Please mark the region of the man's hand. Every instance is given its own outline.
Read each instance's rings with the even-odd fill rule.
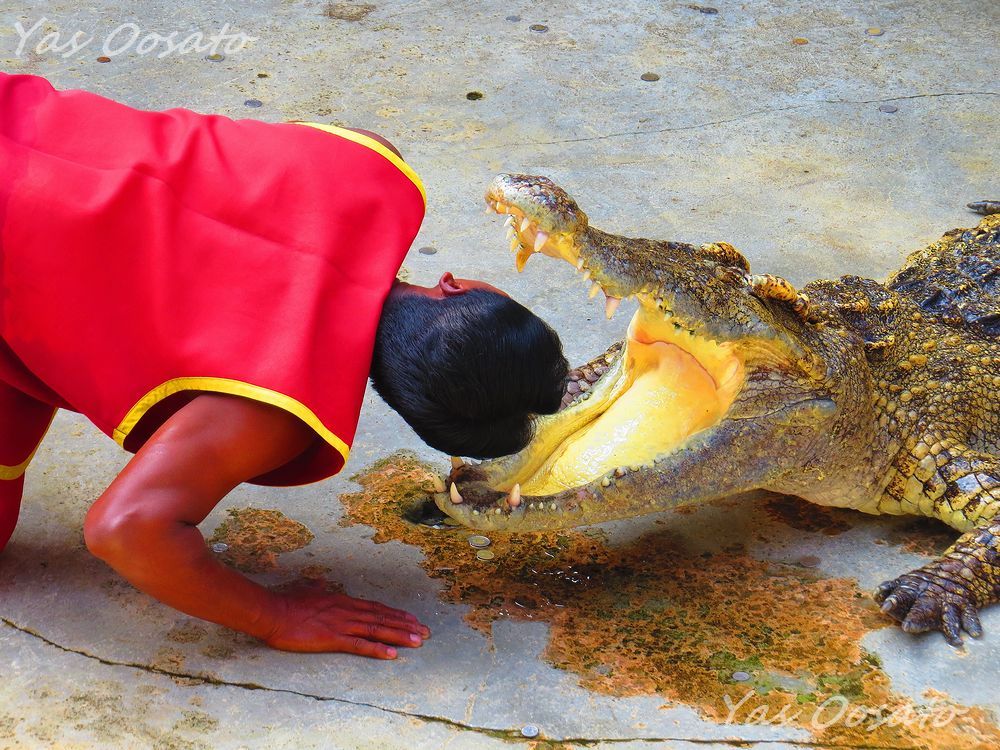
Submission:
[[[209,550],[197,526],[235,486],[283,466],[306,450],[318,437],[293,415],[274,407],[233,396],[202,394],[180,409],[158,429],[89,511],[83,530],[87,547],[142,591],[183,612],[258,637],[276,648],[300,651],[341,651],[391,659],[391,645],[418,646],[430,632],[407,613],[344,596],[324,593],[284,594],[270,591],[222,564]]]
[[[301,652],[342,652],[382,659],[394,659],[398,655],[395,646],[414,648],[421,646],[431,632],[412,615],[381,604],[340,594],[308,589],[289,593],[281,602],[282,612],[278,616],[275,631],[264,640],[271,647],[282,650]]]

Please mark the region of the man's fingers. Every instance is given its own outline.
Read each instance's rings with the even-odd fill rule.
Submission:
[[[356,609],[372,612],[380,612],[400,617],[407,620],[416,621],[416,617],[405,611],[393,608],[378,602],[357,598],[352,598],[351,602]]]
[[[374,601],[357,598],[349,597],[352,607],[361,611],[382,613],[393,616],[413,622],[417,622],[417,618],[413,615],[405,611],[393,608]]]
[[[407,629],[381,625],[371,622],[361,622],[356,621],[345,624],[342,632],[347,635],[363,637],[368,640],[399,646],[414,648],[423,645],[423,637],[419,634]]]
[[[342,636],[335,639],[331,650],[378,659],[389,660],[397,658],[397,653],[396,649],[384,643],[373,642],[361,637]]]
[[[352,613],[352,619],[361,622],[370,623],[405,630],[416,633],[425,638],[430,637],[430,632],[429,628],[414,620],[403,619],[397,616],[384,614],[380,612],[361,611]]]

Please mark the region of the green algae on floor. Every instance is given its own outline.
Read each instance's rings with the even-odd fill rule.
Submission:
[[[472,531],[460,528],[435,529],[406,521],[427,498],[437,472],[408,453],[397,453],[354,478],[363,490],[342,496],[347,512],[342,524],[362,523],[375,529],[375,543],[397,540],[420,548],[426,556],[421,566],[444,584],[443,599],[471,606],[466,621],[486,635],[497,619],[540,620],[551,626],[545,657],[553,665],[577,674],[581,685],[601,693],[620,696],[657,694],[672,702],[693,707],[709,719],[739,723],[779,722],[812,730],[822,742],[887,747],[938,747],[979,749],[1000,743],[1000,733],[990,715],[981,709],[954,706],[945,696],[932,696],[920,707],[894,691],[877,658],[859,645],[866,632],[891,624],[852,579],[828,578],[802,566],[758,560],[745,554],[740,544],[714,552],[691,553],[678,535],[658,529],[620,547],[612,547],[598,528],[515,535],[490,532],[495,559],[480,562],[467,541]],[[821,509],[813,532],[839,533],[846,522],[837,514]],[[807,507],[789,514],[785,506],[774,511],[793,529],[806,522]],[[854,722],[828,720],[843,700],[861,720]],[[946,708],[955,710],[954,720],[940,727],[926,717]],[[907,711],[925,720],[891,721],[886,718]]]
[[[227,545],[217,554],[225,563],[244,572],[253,573],[265,572],[275,566],[278,555],[305,547],[313,541],[314,536],[305,525],[286,517],[281,511],[254,508],[228,509],[228,516],[217,528],[208,541],[209,545]]]

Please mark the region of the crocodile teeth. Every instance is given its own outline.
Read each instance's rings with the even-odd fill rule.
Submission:
[[[451,500],[453,504],[460,504],[463,502],[463,498],[458,490],[457,485],[453,483],[450,489],[450,494]]]
[[[549,236],[547,232],[542,231],[538,231],[535,238],[534,244],[534,248],[535,252],[539,252],[548,240]]]
[[[458,469],[462,468],[465,464],[462,458],[453,455],[450,459],[453,469]]]
[[[585,261],[583,257],[579,258],[576,264],[577,271],[582,271],[584,267]]]
[[[520,226],[520,232],[524,232],[530,227],[531,223],[529,219],[526,217],[521,220]]]
[[[446,487],[444,483],[441,478],[435,475],[432,480],[433,490],[434,488],[435,493],[443,493],[446,491]]]
[[[519,484],[515,484],[511,491],[508,499],[509,505],[513,508],[519,507],[521,503],[521,492]]]
[[[608,296],[606,300],[605,311],[606,318],[609,320],[613,317],[621,302],[621,299],[613,296]]]
[[[495,205],[495,209],[497,213],[508,213],[507,208],[508,208],[504,203],[497,202]]]
[[[510,249],[512,252],[517,251],[521,248],[521,242],[512,232],[509,236],[510,242]]]
[[[513,215],[509,215],[505,222],[505,227],[512,228],[514,227],[515,222],[515,218]]]
[[[597,282],[593,282],[592,286],[588,294],[590,299],[593,299],[601,291],[601,287]]]
[[[518,272],[522,272],[528,260],[533,253],[530,249],[522,246],[517,252],[516,259],[516,265]]]

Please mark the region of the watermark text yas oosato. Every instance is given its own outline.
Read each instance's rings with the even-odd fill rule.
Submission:
[[[751,688],[739,701],[728,695],[722,697],[728,711],[726,723],[734,723],[782,727],[789,726],[807,726],[817,730],[825,730],[832,726],[859,727],[868,732],[872,732],[884,726],[895,727],[942,728],[970,712],[969,708],[940,702],[925,706],[914,706],[909,704],[872,706],[852,704],[844,695],[832,695],[819,704],[797,705],[784,705],[779,711],[768,705],[758,705],[752,708],[748,704],[758,693]]]
[[[78,29],[70,31],[60,29],[43,16],[28,27],[18,21],[12,25],[19,39],[15,54],[19,57],[31,51],[38,55],[51,55],[68,59],[85,51],[99,48],[104,56],[113,57],[129,53],[164,58],[172,55],[236,53],[259,39],[234,29],[227,22],[219,30],[208,32],[199,30],[173,31],[165,34],[145,29],[135,22],[122,23],[103,36]]]

